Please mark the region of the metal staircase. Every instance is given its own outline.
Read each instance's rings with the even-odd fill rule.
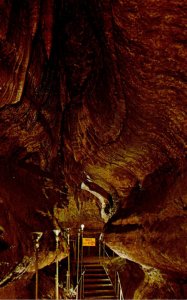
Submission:
[[[111,282],[102,265],[98,263],[90,263],[88,262],[84,264],[85,268],[84,281],[84,299],[112,299],[116,299],[116,297],[113,286]]]
[[[76,296],[76,300],[84,299],[85,300],[103,299],[114,300],[124,300],[124,298],[120,278],[119,274],[115,269],[112,273],[113,283],[110,279],[106,267],[107,263],[111,261],[115,254],[110,248],[108,252],[106,250],[106,245],[103,239],[104,238],[100,239],[101,234],[98,239],[94,238],[89,238],[83,239],[83,229],[78,231],[77,250],[76,260],[75,261],[77,273],[77,282],[76,286],[73,291]],[[91,240],[95,240],[94,243],[90,245],[93,241]],[[90,251],[84,251],[88,249]],[[81,229],[83,225],[82,223]]]

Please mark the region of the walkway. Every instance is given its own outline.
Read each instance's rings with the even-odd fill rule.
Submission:
[[[84,260],[85,273],[84,278],[84,299],[90,299],[88,300],[95,299],[116,299],[116,298],[113,286],[108,276],[105,271],[104,267],[102,266],[98,260],[98,257],[90,257]]]

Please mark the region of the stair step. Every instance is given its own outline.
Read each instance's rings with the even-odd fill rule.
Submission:
[[[103,266],[98,262],[97,262],[84,263],[85,272],[84,281],[84,300],[97,300],[101,299],[110,300],[116,300],[116,298],[113,286]]]
[[[85,290],[90,289],[94,289],[92,288],[97,289],[107,289],[105,288],[110,289],[114,290],[113,289],[113,287],[111,283],[109,284],[102,284],[104,283],[98,284],[94,284],[96,283],[90,284],[86,284],[86,282],[84,286]]]
[[[103,266],[99,263],[83,263],[84,266],[95,267],[101,267]]]
[[[85,278],[89,278],[87,277],[95,279],[96,278],[107,278],[107,275],[105,273],[101,274],[97,274],[85,273]]]
[[[85,271],[91,273],[89,272],[97,273],[95,272],[100,273],[101,273],[105,272],[106,274],[105,270],[102,268],[97,269],[99,268],[95,269],[96,268],[85,268]]]
[[[86,272],[87,270],[92,271],[103,271],[105,269],[101,268],[91,268],[85,267]]]
[[[116,300],[117,299],[116,296],[98,296],[100,297],[95,296],[97,297],[92,298],[94,297],[87,297],[83,299],[86,300],[90,300],[93,299],[91,300],[100,299],[112,300],[115,299]]]
[[[106,274],[105,270],[92,270],[86,269],[85,274]]]
[[[89,283],[88,284],[102,283],[106,284],[107,283],[111,283],[110,279],[107,277],[105,278],[94,278],[94,282],[92,278],[85,278],[84,283],[85,281],[85,284]]]
[[[112,296],[112,297],[116,295],[115,294],[114,291],[109,289],[104,289],[102,290],[98,289],[100,290],[96,290],[92,291],[94,290],[85,291],[84,293],[85,297],[90,295],[95,297],[96,296],[103,296],[101,295],[106,296],[108,295],[109,297]]]
[[[83,266],[87,269],[95,270],[96,269],[102,270],[105,269],[101,266],[89,266],[85,265]]]
[[[85,264],[96,265],[97,263],[97,265],[100,264],[100,260],[98,258],[97,260],[93,261],[95,260],[86,261],[88,260],[83,260],[83,264]]]

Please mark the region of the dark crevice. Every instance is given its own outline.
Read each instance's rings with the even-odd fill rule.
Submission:
[[[143,226],[139,224],[128,224],[126,225],[110,225],[110,227],[108,226],[105,227],[105,233],[121,233],[119,234],[127,233],[138,230],[143,229]]]
[[[10,247],[10,245],[5,241],[1,239],[0,240],[0,252],[8,250]]]

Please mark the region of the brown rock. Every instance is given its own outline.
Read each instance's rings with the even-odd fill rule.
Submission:
[[[102,228],[105,221],[105,238],[108,245],[118,254],[143,266],[154,268],[181,280],[186,276],[186,233],[187,227],[186,204],[186,89],[185,60],[186,56],[185,43],[185,1],[147,0],[101,1],[90,0],[46,1],[25,1],[0,1],[0,16],[1,20],[0,41],[0,197],[1,262],[4,266],[1,276],[1,283],[17,278],[16,272],[9,277],[11,271],[21,267],[24,274],[33,261],[33,247],[30,235],[32,231],[40,230],[48,232],[41,254],[41,267],[51,263],[54,258],[54,247],[51,255],[46,248],[51,239],[49,232],[55,227],[72,226],[75,232],[84,219],[86,227],[93,226],[95,233]],[[149,291],[143,283],[136,297],[153,297],[154,293]],[[168,297],[181,295],[171,282],[170,288],[175,292],[168,292]],[[164,284],[159,286],[160,292],[154,297],[163,297]],[[154,282],[153,289],[158,290],[158,285]],[[31,256],[31,262],[23,259]]]

